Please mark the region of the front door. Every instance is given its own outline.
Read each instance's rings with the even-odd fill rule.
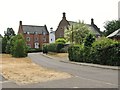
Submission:
[[[35,48],[39,48],[39,43],[35,43]]]

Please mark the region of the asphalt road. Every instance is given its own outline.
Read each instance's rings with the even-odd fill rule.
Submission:
[[[28,57],[30,57],[33,61],[34,62],[44,67],[45,67],[57,70],[57,71],[61,71],[66,72],[72,75],[72,78],[57,80],[56,80],[40,83],[28,85],[21,85],[21,86],[14,83],[13,82],[4,80],[2,83],[2,87],[5,88],[118,88],[118,71],[116,70],[105,69],[92,67],[88,66],[84,66],[67,63],[61,62],[59,60],[55,60],[50,58],[48,58],[44,56],[40,53],[30,53]]]

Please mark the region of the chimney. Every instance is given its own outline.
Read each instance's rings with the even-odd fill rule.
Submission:
[[[19,25],[22,26],[22,21],[21,22],[20,20]]]
[[[51,26],[50,31],[51,32],[53,32],[53,28]]]
[[[92,17],[91,21],[91,25],[95,24],[94,23],[94,19]]]
[[[63,12],[63,19],[66,19],[66,14],[67,13]]]

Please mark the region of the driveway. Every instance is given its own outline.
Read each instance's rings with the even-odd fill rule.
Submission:
[[[72,78],[57,80],[51,81],[40,83],[28,85],[24,85],[22,86],[16,85],[13,83],[12,82],[6,83],[3,84],[4,89],[5,88],[7,87],[12,88],[16,87],[19,88],[23,87],[21,88],[118,88],[118,70],[114,70],[98,68],[86,66],[77,65],[68,63],[61,62],[58,60],[53,59],[49,58],[46,57],[41,54],[43,53],[31,53],[27,56],[29,57],[33,60],[32,61],[44,67],[50,68],[55,70],[60,71],[66,72],[72,75]]]

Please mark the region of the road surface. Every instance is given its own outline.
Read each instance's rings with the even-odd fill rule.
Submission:
[[[57,80],[51,81],[40,83],[28,85],[24,85],[20,86],[15,84],[15,83],[5,80],[3,81],[2,86],[4,88],[118,88],[118,70],[114,70],[98,68],[88,66],[84,66],[67,63],[61,62],[59,60],[55,60],[44,56],[40,53],[31,53],[27,56],[29,57],[33,60],[32,61],[44,67],[45,67],[57,70],[57,71],[61,71],[66,72],[72,75],[72,78]]]

